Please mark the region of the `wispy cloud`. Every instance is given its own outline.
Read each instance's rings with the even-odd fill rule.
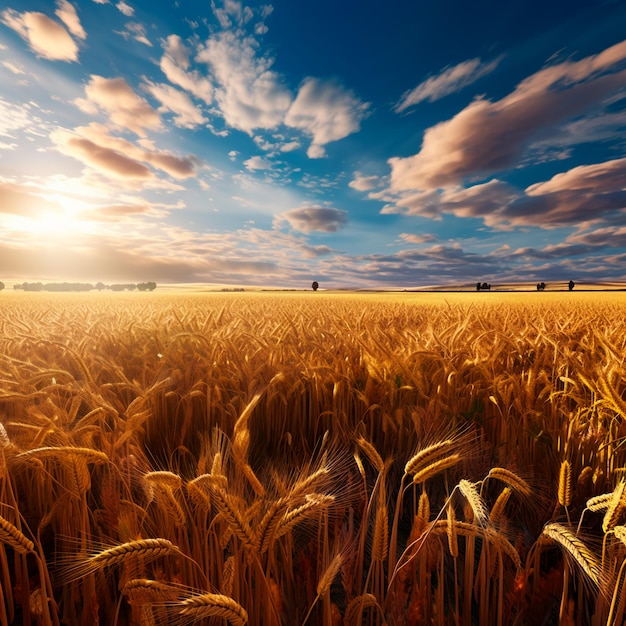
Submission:
[[[184,128],[193,128],[209,121],[203,115],[200,107],[194,104],[186,92],[181,91],[167,84],[161,83],[156,83],[146,80],[143,86],[151,95],[161,102],[160,113],[171,112],[174,114],[173,120],[176,126]]]
[[[213,100],[213,87],[211,82],[206,76],[202,76],[197,70],[189,70],[191,50],[184,44],[178,35],[170,35],[163,44],[164,48],[164,53],[160,62],[160,67],[163,72],[169,81],[187,91],[207,104],[211,104]]]
[[[427,79],[414,88],[404,94],[393,109],[399,113],[426,100],[433,102],[446,96],[457,92],[474,83],[484,76],[492,72],[500,62],[500,57],[490,62],[482,62],[478,57],[463,62],[453,67],[447,67],[438,74]]]
[[[132,39],[149,47],[153,46],[152,42],[147,38],[147,31],[144,25],[138,22],[129,22],[125,25],[125,29],[121,31],[116,31],[116,33],[127,39]]]
[[[75,6],[66,0],[57,0],[57,9],[54,14],[63,22],[73,36],[84,41],[87,37],[87,35],[81,23],[78,15]]]

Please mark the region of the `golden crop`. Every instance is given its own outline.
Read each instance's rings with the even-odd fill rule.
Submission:
[[[626,493],[626,336],[623,316],[626,294],[396,294],[29,294],[17,293],[0,297],[0,623],[43,625],[250,624],[254,626],[330,626],[452,624],[535,625],[556,610],[561,624],[620,625],[625,620]]]

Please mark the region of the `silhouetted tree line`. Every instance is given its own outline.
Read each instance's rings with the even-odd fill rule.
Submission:
[[[35,292],[43,291],[64,292],[68,291],[77,292],[83,292],[90,291],[95,289],[99,291],[108,289],[112,291],[123,291],[127,290],[132,291],[136,289],[139,291],[153,291],[157,286],[155,282],[150,281],[136,284],[113,284],[109,285],[99,282],[94,285],[90,283],[72,283],[68,282],[56,283],[31,283],[27,282],[14,284],[14,289],[19,290]],[[4,288],[4,284],[1,285],[0,289]]]
[[[482,285],[479,281],[478,283],[477,281],[476,286],[477,291],[484,290],[491,290],[491,284],[483,281]]]

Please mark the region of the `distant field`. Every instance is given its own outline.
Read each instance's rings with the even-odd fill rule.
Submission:
[[[209,293],[157,289],[151,293],[0,293],[0,624],[93,624],[133,625],[206,623],[297,626],[451,624],[541,624],[551,612],[561,624],[623,624],[626,600],[622,592],[626,567],[626,373],[625,292],[518,293],[504,292],[434,293],[263,292]]]

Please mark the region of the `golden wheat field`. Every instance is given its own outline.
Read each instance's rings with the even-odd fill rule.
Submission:
[[[346,294],[315,293],[155,294],[1,294],[0,312],[0,625],[171,625],[332,626],[624,624],[626,611],[626,332],[626,294]]]

